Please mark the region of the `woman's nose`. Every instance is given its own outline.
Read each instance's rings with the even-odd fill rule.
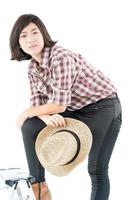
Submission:
[[[28,42],[31,43],[35,41],[35,37],[33,35],[29,35],[27,39]]]

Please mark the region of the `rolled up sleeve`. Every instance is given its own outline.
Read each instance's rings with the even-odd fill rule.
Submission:
[[[53,74],[52,85],[53,95],[52,93],[51,97],[48,102],[50,103],[54,103],[60,105],[65,105],[67,106],[71,104],[71,91],[74,80],[75,74],[75,67],[72,63],[70,57],[64,57],[59,59],[56,61],[53,67]]]

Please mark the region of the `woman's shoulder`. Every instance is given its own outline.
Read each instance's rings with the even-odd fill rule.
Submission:
[[[50,60],[54,62],[58,61],[57,62],[61,60],[66,60],[64,61],[68,60],[75,63],[84,63],[84,65],[87,65],[88,63],[86,59],[80,54],[78,53],[74,53],[76,52],[72,51],[69,49],[62,47],[63,46],[54,45],[52,48],[50,58],[52,59]]]
[[[55,44],[52,48],[50,57],[56,57],[57,59],[64,58],[65,58],[70,56],[74,53],[72,52],[68,49],[61,46],[56,45]]]

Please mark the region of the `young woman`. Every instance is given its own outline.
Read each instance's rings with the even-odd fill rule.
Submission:
[[[109,161],[121,126],[121,107],[116,88],[109,79],[85,60],[85,58],[68,50],[57,45],[51,38],[44,24],[37,16],[30,14],[26,14],[19,17],[15,23],[11,33],[10,39],[11,59],[21,61],[30,59],[30,63],[28,67],[28,74],[31,91],[30,107],[23,111],[16,122],[22,131],[26,154],[30,173],[36,178],[36,183],[33,184],[33,188],[37,200],[40,198],[43,200],[50,200],[51,196],[45,181],[45,171],[39,162],[35,152],[35,142],[38,134],[46,125],[57,126],[66,126],[64,117],[71,117],[82,121],[88,125],[91,130],[93,137],[93,144],[89,155],[88,164],[88,172],[90,176],[92,185],[91,200],[107,200],[109,197],[110,186],[108,172]]]

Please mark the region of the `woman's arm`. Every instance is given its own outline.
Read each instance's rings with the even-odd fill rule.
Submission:
[[[64,112],[66,110],[66,106],[62,105],[50,104],[51,103],[46,104],[36,107],[32,107],[27,109],[23,112],[22,112],[18,118],[17,123],[17,125],[20,129],[26,119],[31,118],[35,116],[39,116],[37,117],[44,115],[50,115],[52,114]]]
[[[25,110],[20,116],[17,123],[20,128],[27,118],[35,117],[34,116],[51,115],[58,113],[64,112],[65,111],[67,106],[71,104],[71,89],[76,75],[75,70],[76,67],[75,66],[72,62],[71,57],[67,56],[69,57],[61,57],[56,64],[56,65],[53,66],[53,70],[52,72],[54,77],[51,84],[53,92],[50,99],[48,99],[48,103],[45,104],[45,101],[43,105],[38,105],[38,101],[39,103],[40,104],[40,99],[38,99],[38,97],[34,96],[35,103],[35,107],[32,107]],[[33,76],[30,83],[32,90],[32,94],[34,94],[36,90],[36,88],[34,84],[35,80],[33,82]]]
[[[49,103],[47,104],[41,105],[37,107],[32,107],[25,110],[26,114],[29,118],[36,116],[44,115],[48,114],[48,115],[57,113],[61,113],[65,111],[66,110],[66,106],[64,105],[60,105]]]

